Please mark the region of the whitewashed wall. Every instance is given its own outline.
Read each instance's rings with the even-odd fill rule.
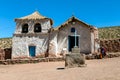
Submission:
[[[52,31],[50,35],[49,48],[49,54],[55,54],[53,55],[57,56],[59,44],[58,46],[57,42],[58,38],[57,40],[58,32],[59,31],[53,31],[53,33]]]
[[[68,51],[68,37],[69,35],[73,35],[75,34],[71,33],[71,28],[74,27],[75,27],[76,31],[77,29],[77,34],[80,35],[79,42],[80,51],[84,53],[90,53],[91,51],[91,33],[88,27],[84,25],[77,22],[75,23],[77,24],[68,23],[70,24],[66,25],[66,27],[60,29],[58,33],[58,42],[57,40],[58,46],[58,53],[62,53],[60,52],[64,49],[63,48],[65,49],[65,47]]]
[[[16,29],[14,34],[21,34],[22,30],[22,25],[26,24],[27,23],[29,27],[28,26],[28,30],[29,32],[27,33],[34,33],[34,26],[36,23],[40,23],[40,25],[41,23],[42,33],[47,33],[49,28],[51,28],[50,20],[46,19],[44,20],[22,20],[16,21]]]
[[[13,40],[12,49],[12,57],[18,57],[22,56],[25,57],[29,57],[29,46],[36,46],[36,56],[39,55],[40,55],[46,52],[48,43],[48,35],[39,35],[41,36],[33,37],[28,38],[30,37],[21,37],[23,38],[17,37],[13,37],[12,42]]]
[[[42,20],[20,20],[16,21],[16,28],[12,41],[13,45],[12,43],[12,58],[19,57],[29,57],[29,46],[36,46],[36,54],[35,54],[36,56],[42,54],[43,54],[47,51],[48,45],[48,41],[49,37],[48,39],[49,35],[48,30],[52,27],[50,23],[50,20],[49,19],[46,19]],[[42,32],[38,33],[34,33],[34,26],[36,23],[40,23],[41,24]],[[28,28],[28,33],[21,33],[22,31],[22,25],[24,24],[27,23],[29,27]]]
[[[94,32],[91,32],[91,53],[94,53],[95,49],[94,51],[95,47],[95,43],[94,38],[95,40]]]
[[[49,35],[48,31],[52,26],[51,27],[50,20],[47,19],[43,20],[34,20],[36,21],[32,20],[22,21],[17,21],[15,35],[13,36],[12,43],[13,43],[12,46],[12,58],[16,57],[20,57],[24,56],[25,57],[29,57],[29,48],[27,47],[32,46],[36,46],[36,56],[42,54],[44,54],[47,50],[48,47],[49,49],[49,54],[53,54],[57,56],[61,54],[64,51],[62,50],[66,50],[67,53],[68,51],[68,36],[73,36],[74,34],[75,33],[71,33],[71,28],[75,27],[74,28],[77,30],[77,35],[81,36],[79,38],[79,47],[81,52],[84,53],[92,53],[96,50],[97,50],[96,46],[98,45],[95,41],[95,39],[98,37],[94,35],[97,35],[97,31],[95,32],[91,32],[89,27],[86,25],[80,22],[78,22],[76,21],[74,25],[72,22],[70,22],[66,25],[58,30],[56,30],[52,31]],[[34,27],[35,23],[40,23],[42,27],[42,32],[38,34],[33,32],[34,31]],[[29,33],[28,31],[27,35],[21,33],[22,29],[22,25],[25,23],[28,23],[29,27]]]
[[[95,51],[93,52],[97,53],[99,48],[100,48],[100,44],[98,34],[98,30],[97,28],[94,32],[95,40]]]

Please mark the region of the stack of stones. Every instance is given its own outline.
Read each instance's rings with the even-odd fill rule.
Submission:
[[[80,67],[84,66],[85,64],[85,58],[84,54],[81,54],[80,52],[80,48],[76,47],[75,46],[72,50],[71,54],[66,54],[65,63],[65,67],[69,68]]]
[[[100,40],[100,46],[103,46],[105,48],[107,52],[120,52],[120,39],[115,39],[111,40]]]

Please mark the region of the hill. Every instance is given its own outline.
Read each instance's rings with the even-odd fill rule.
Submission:
[[[119,39],[120,37],[120,26],[114,26],[110,27],[98,28],[99,34],[99,39]]]

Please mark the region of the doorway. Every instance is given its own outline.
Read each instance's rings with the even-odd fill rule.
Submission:
[[[4,48],[5,55],[5,59],[11,59],[12,48],[6,48],[5,50]]]
[[[75,36],[68,36],[68,51],[72,51],[72,49],[75,45]],[[79,36],[76,36],[76,46],[80,47],[79,46]]]
[[[36,50],[36,46],[29,46],[29,54],[31,57],[35,57]]]

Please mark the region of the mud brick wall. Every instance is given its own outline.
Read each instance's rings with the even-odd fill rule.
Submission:
[[[5,58],[5,54],[3,49],[0,49],[0,60],[4,60]]]
[[[100,40],[100,46],[102,46],[106,48],[107,52],[120,52],[120,39],[116,39],[112,40]]]
[[[11,59],[11,50],[12,52],[11,48],[7,48],[5,49],[0,49],[0,60]]]

